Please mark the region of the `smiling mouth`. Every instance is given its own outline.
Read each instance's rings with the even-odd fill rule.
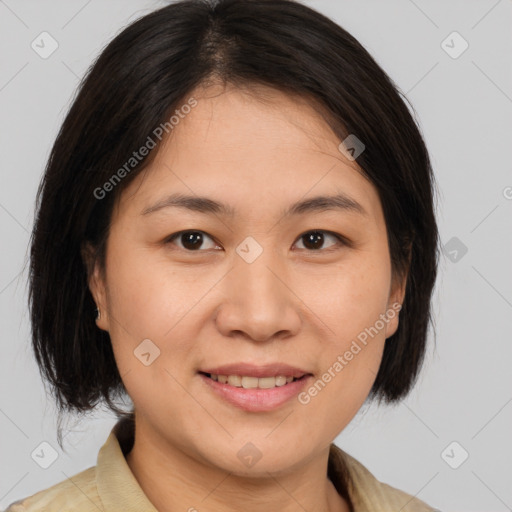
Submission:
[[[312,374],[306,374],[299,378],[291,377],[292,376],[286,377],[281,375],[260,378],[251,376],[229,375],[219,375],[203,372],[198,372],[201,374],[213,380],[222,384],[226,384],[233,387],[248,389],[272,389],[272,388],[285,386],[295,381],[302,380]]]

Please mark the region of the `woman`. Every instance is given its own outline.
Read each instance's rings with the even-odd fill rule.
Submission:
[[[98,465],[10,506],[9,511],[227,511],[245,509],[253,511],[433,511],[421,500],[381,482],[333,442],[368,398],[390,403],[402,399],[412,387],[422,364],[431,312],[430,302],[437,271],[438,235],[433,202],[434,179],[426,147],[417,126],[392,81],[353,37],[322,14],[291,0],[222,0],[215,2],[184,0],[149,14],[129,26],[106,47],[85,78],[55,142],[38,195],[38,210],[31,247],[30,305],[35,355],[43,375],[50,384],[61,411],[87,412],[103,401],[119,418],[98,456]],[[134,404],[131,411],[120,410],[115,398],[128,396]]]

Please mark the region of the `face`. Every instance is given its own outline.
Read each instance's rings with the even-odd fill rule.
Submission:
[[[398,327],[397,303],[401,304],[405,283],[393,284],[384,216],[376,189],[338,149],[340,142],[312,107],[304,102],[267,88],[265,103],[239,89],[213,87],[192,92],[198,104],[178,121],[153,163],[124,190],[112,218],[107,248],[104,280],[96,268],[89,285],[102,314],[97,326],[109,332],[118,368],[136,411],[154,437],[205,464],[243,475],[250,470],[240,460],[241,449],[263,455],[251,472],[285,471],[328,446],[351,420],[365,400],[376,377],[386,340]],[[270,389],[246,389],[213,381],[199,372],[238,362],[261,367],[282,363],[309,375],[299,381]],[[166,199],[175,193],[197,199],[186,206],[165,205]],[[326,209],[312,198],[339,194],[346,199]],[[198,196],[226,206],[226,211],[200,202]],[[251,376],[251,367],[232,373]],[[295,203],[307,201],[289,213]],[[244,379],[250,387],[256,381]]]

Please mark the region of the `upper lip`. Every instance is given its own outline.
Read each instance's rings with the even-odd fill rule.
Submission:
[[[260,366],[242,362],[213,367],[205,368],[198,370],[202,373],[207,373],[217,375],[228,375],[248,376],[262,378],[266,377],[281,376],[299,378],[305,375],[310,375],[310,372],[307,371],[300,368],[281,363],[271,363]]]

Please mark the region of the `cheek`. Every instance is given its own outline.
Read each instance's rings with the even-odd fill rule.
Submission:
[[[118,366],[125,371],[139,368],[139,363],[134,356],[134,352],[143,340],[149,339],[159,348],[160,354],[155,363],[155,367],[163,366],[171,368],[178,366],[190,351],[190,345],[196,337],[195,332],[206,319],[204,314],[213,295],[207,294],[219,279],[205,266],[201,268],[178,268],[160,255],[156,256],[143,248],[131,248],[119,246],[118,250],[112,253],[108,270],[109,296],[108,303],[112,318],[109,327],[113,348]]]
[[[376,377],[381,360],[385,343],[387,323],[382,321],[381,317],[386,311],[390,281],[390,270],[386,260],[376,258],[372,260],[361,258],[339,266],[336,271],[327,276],[315,276],[316,287],[311,289],[305,302],[318,316],[317,326],[322,325],[323,334],[319,356],[321,360],[319,364],[321,373],[311,387],[305,390],[301,404],[315,410],[314,418],[305,420],[312,423],[311,428],[320,424],[329,425],[334,435],[351,420],[366,399]]]
[[[156,256],[153,251],[140,247],[124,246],[121,241],[110,256],[108,276],[110,304],[116,319],[126,327],[131,326],[129,332],[135,334],[139,337],[152,335],[156,337],[161,337],[163,333],[171,327],[174,317],[178,315],[183,304],[188,304],[197,293],[198,284],[187,278],[187,273],[173,267],[164,257]]]
[[[367,255],[355,254],[338,265],[331,266],[328,271],[321,270],[300,279],[304,281],[299,285],[304,294],[304,302],[319,318],[325,325],[327,338],[338,348],[342,349],[345,342],[357,337],[360,332],[373,325],[386,308],[388,299],[390,282],[390,269],[386,258],[371,258]]]
[[[172,327],[173,316],[171,304],[176,303],[176,298],[173,294],[173,287],[168,286],[168,282],[162,281],[161,271],[153,263],[144,252],[137,248],[124,246],[121,241],[110,254],[107,262],[109,325],[109,330],[115,357],[121,373],[139,367],[140,363],[134,356],[134,351],[144,340],[149,339],[160,349],[161,345],[160,340],[161,334]]]

